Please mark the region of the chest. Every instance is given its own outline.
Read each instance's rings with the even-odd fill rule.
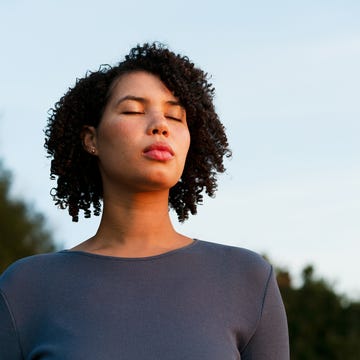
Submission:
[[[242,303],[246,297],[219,284],[211,277],[203,277],[201,282],[195,281],[185,274],[170,274],[154,278],[127,276],[114,279],[110,282],[94,277],[89,281],[83,281],[80,287],[70,283],[50,292],[47,302],[38,307],[42,310],[31,311],[36,317],[23,327],[23,338],[27,339],[26,352],[31,355],[27,359],[88,359],[150,359],[159,360],[166,359],[227,360],[240,359],[239,350],[247,340],[254,326],[255,319],[248,313],[241,310],[248,308]]]

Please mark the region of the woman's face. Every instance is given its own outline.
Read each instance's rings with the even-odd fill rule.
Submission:
[[[90,127],[85,130],[84,143],[87,148],[95,148],[103,183],[104,193],[108,190],[121,187],[128,191],[142,191],[167,190],[176,184],[181,176],[190,144],[190,135],[187,124],[185,110],[174,96],[158,77],[143,71],[138,71],[123,75],[113,86],[112,92],[99,125],[96,129]]]

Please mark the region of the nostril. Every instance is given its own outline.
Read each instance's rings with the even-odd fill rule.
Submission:
[[[160,135],[167,136],[169,135],[169,131],[167,127],[168,126],[155,126],[149,129],[150,131],[149,133],[153,135]]]
[[[153,128],[151,132],[153,135],[160,134],[166,136],[168,135],[168,130],[164,129],[162,130],[155,128],[154,129]]]

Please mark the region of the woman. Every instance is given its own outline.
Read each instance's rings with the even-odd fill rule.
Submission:
[[[3,274],[0,281],[0,356],[1,360],[32,359],[169,359],[224,360],[229,359],[284,360],[289,358],[286,317],[272,267],[258,255],[247,250],[189,238],[176,232],[171,223],[168,210],[169,206],[175,210],[181,222],[196,211],[196,204],[201,203],[203,189],[210,197],[216,191],[216,172],[224,172],[223,157],[230,154],[225,133],[213,106],[214,88],[206,81],[206,74],[191,63],[187,57],[182,57],[155,43],[136,47],[116,67],[103,67],[79,80],[55,106],[48,122],[45,147],[52,158],[51,177],[58,180],[53,195],[57,205],[67,208],[74,221],[78,220],[79,210],[84,211],[85,217],[91,217],[91,205],[95,215],[99,215],[102,199],[103,207],[101,222],[96,234],[72,249],[53,254],[39,255],[18,261]]]

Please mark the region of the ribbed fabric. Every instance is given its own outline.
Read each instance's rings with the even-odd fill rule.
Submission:
[[[160,255],[143,258],[122,258],[98,255],[74,251],[63,251],[51,254],[33,256],[16,262],[0,278],[0,360],[41,360],[111,360],[115,359],[134,360],[231,360],[235,359],[270,360],[289,360],[289,354],[286,318],[282,302],[271,266],[258,255],[248,250],[196,240],[192,245]]]

